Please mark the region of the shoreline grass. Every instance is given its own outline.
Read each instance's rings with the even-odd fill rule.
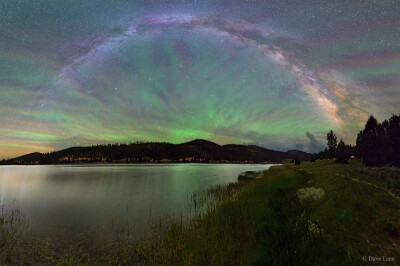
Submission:
[[[228,185],[194,193],[190,200],[197,211],[195,217],[188,222],[184,222],[182,217],[166,217],[150,236],[141,238],[132,234],[129,225],[119,225],[115,228],[117,235],[102,231],[90,230],[74,241],[54,242],[53,240],[33,238],[23,232],[13,231],[19,237],[0,245],[0,262],[11,265],[27,264],[120,265],[176,264],[193,265],[213,264],[218,265],[344,265],[359,265],[364,263],[363,256],[388,257],[398,262],[400,258],[400,200],[392,195],[389,190],[399,185],[398,169],[376,168],[366,168],[357,160],[352,161],[347,165],[339,165],[330,160],[311,162],[307,162],[297,166],[291,164],[273,167],[262,173],[262,178],[249,178]],[[299,194],[314,191],[323,191],[320,197],[304,197],[301,201]],[[3,216],[0,229],[10,225]],[[355,182],[355,179],[369,181],[366,183]],[[376,178],[376,173],[388,178]]]

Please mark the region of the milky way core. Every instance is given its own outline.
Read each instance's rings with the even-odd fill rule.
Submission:
[[[105,143],[127,143],[135,141],[161,141],[178,143],[200,138],[210,140],[219,144],[236,143],[255,144],[277,150],[299,149],[313,153],[324,148],[326,131],[333,130],[348,143],[354,144],[355,138],[371,114],[381,120],[400,112],[400,1],[323,1],[142,1],[22,1],[6,0],[0,2],[0,158],[7,158],[35,151],[46,152],[62,148]]]

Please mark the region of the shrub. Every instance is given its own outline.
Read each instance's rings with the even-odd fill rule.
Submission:
[[[300,201],[303,201],[307,199],[319,200],[320,199],[325,195],[325,191],[321,188],[310,187],[308,188],[303,188],[298,190],[297,193],[296,193]]]

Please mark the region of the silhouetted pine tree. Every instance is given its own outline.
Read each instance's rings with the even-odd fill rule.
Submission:
[[[380,125],[379,122],[377,126],[378,144],[378,148],[376,151],[378,157],[379,163],[379,165],[386,165],[390,164],[390,159],[392,152],[392,147],[390,137],[388,133],[389,129],[389,124],[387,120],[384,120]]]
[[[356,143],[356,154],[357,158],[362,158],[363,156],[362,148],[364,143],[363,135],[363,131],[360,131],[357,136]]]
[[[393,115],[389,120],[388,127],[388,133],[391,145],[390,162],[393,165],[400,167],[400,115],[398,116]]]
[[[378,166],[380,165],[380,161],[379,159],[377,150],[379,149],[378,126],[377,120],[372,116],[370,116],[363,131],[363,138],[364,142],[362,147],[362,151],[364,162],[365,165],[370,166]]]
[[[390,121],[385,120],[380,125],[372,115],[368,120],[364,130],[357,136],[357,150],[361,152],[361,156],[364,160],[364,164],[368,166],[376,166],[389,165],[400,166],[400,116],[393,115],[389,120]]]
[[[335,153],[337,146],[337,138],[335,134],[334,134],[332,130],[327,134],[327,144],[329,148],[329,158],[333,158],[335,157]]]
[[[349,156],[348,152],[351,147],[352,146],[346,146],[342,139],[341,139],[337,147],[336,154],[336,163],[338,163],[347,164],[348,162]]]

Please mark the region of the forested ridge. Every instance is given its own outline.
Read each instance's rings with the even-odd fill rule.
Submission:
[[[151,162],[155,163],[162,162],[223,162],[281,162],[286,159],[292,159],[297,156],[304,160],[308,159],[310,154],[299,151],[282,152],[271,150],[253,145],[239,145],[231,144],[222,146],[212,142],[204,140],[196,140],[180,144],[175,144],[160,142],[147,142],[149,143],[138,142],[127,144],[118,144],[96,145],[88,147],[73,147],[49,153],[33,153],[7,160],[3,160],[1,164],[61,164],[84,163],[142,163]]]

